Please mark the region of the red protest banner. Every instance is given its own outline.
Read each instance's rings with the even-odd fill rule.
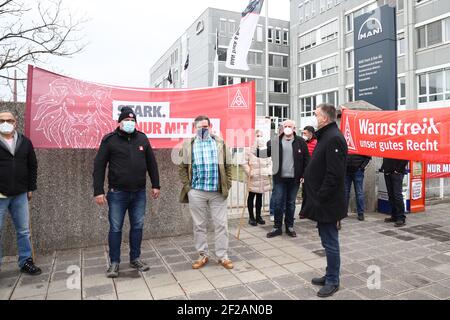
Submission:
[[[450,108],[438,108],[440,109],[393,111],[362,111],[343,109],[342,113],[341,128],[348,145],[349,153],[406,160],[423,161],[427,163],[450,163]]]
[[[103,136],[118,127],[117,119],[123,106],[130,106],[137,115],[137,129],[145,133],[154,148],[174,148],[182,139],[192,137],[193,133],[192,121],[197,115],[207,115],[211,120],[213,132],[223,137],[229,147],[244,147],[249,145],[255,125],[255,97],[254,82],[242,83],[237,85],[208,88],[182,89],[146,89],[103,85],[79,80],[57,74],[29,65],[27,89],[26,132],[36,148],[97,148]]]
[[[427,164],[426,165],[426,177],[427,179],[446,178],[450,177],[450,163],[429,163]]]

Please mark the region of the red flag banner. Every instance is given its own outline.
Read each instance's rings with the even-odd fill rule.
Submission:
[[[397,111],[362,111],[343,109],[341,124],[341,129],[347,141],[349,153],[406,160],[423,161],[427,163],[450,163],[450,108],[439,108],[437,109]]]
[[[210,88],[180,89],[145,89],[104,85],[78,80],[50,72],[33,66],[29,66],[27,89],[26,132],[36,148],[97,148],[103,136],[118,127],[117,119],[123,106],[130,106],[137,115],[137,129],[145,133],[154,148],[174,148],[185,138],[193,137],[193,119],[199,115],[207,115],[211,120],[213,133],[222,136],[229,147],[244,147],[249,145],[255,125],[255,91],[254,82],[243,83],[235,85]]]

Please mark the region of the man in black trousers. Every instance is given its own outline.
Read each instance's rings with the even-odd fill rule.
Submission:
[[[339,290],[340,258],[340,252],[337,222],[347,216],[347,202],[345,196],[345,183],[347,156],[348,149],[346,141],[336,123],[336,110],[334,106],[329,104],[320,104],[315,111],[318,130],[316,134],[318,141],[310,162],[306,169],[304,177],[304,183],[307,200],[303,211],[306,218],[316,221],[321,241],[326,253],[327,265],[325,276],[312,279],[312,284],[322,286],[317,295],[321,297],[329,297]]]
[[[406,223],[405,209],[403,197],[403,182],[404,176],[406,172],[406,167],[408,164],[408,160],[401,160],[395,159],[383,158],[383,162],[381,170],[384,174],[385,181],[388,194],[389,201],[391,208],[391,217],[385,219],[386,223],[394,222],[395,227],[403,227]]]

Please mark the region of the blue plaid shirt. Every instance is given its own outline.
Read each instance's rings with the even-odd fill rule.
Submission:
[[[219,180],[218,159],[216,141],[210,137],[207,140],[203,140],[196,138],[193,145],[192,160],[192,170],[193,174],[192,179],[192,188],[198,190],[214,192],[219,190]]]

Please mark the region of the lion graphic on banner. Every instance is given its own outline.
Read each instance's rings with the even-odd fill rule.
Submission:
[[[92,84],[73,79],[58,79],[49,84],[49,92],[39,97],[36,103],[38,107],[37,112],[33,120],[40,122],[36,130],[42,131],[47,140],[57,144],[59,148],[94,148],[98,147],[104,134],[113,130],[117,124],[112,118],[110,108],[105,106],[105,101],[110,100],[111,90]]]

